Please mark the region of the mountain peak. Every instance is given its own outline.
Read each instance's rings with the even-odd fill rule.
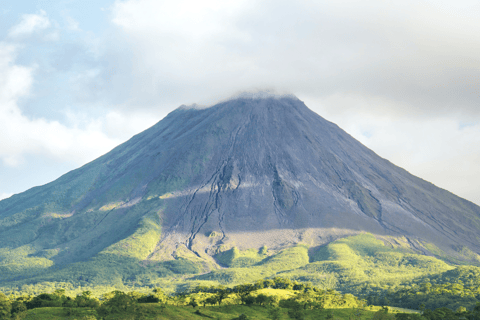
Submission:
[[[114,252],[141,260],[162,260],[188,255],[208,261],[219,251],[236,246],[241,249],[267,247],[277,249],[301,242],[314,246],[327,243],[337,238],[366,231],[379,236],[406,237],[417,250],[429,251],[421,243],[431,243],[445,251],[466,247],[475,252],[480,252],[477,236],[480,232],[480,208],[473,204],[412,175],[378,156],[338,127],[317,115],[294,95],[266,92],[245,92],[208,108],[182,107],[188,111],[175,111],[151,128],[139,134],[102,157],[48,184],[0,201],[0,242],[6,247],[30,246],[33,254],[47,255],[50,262],[60,264],[89,259],[101,253]]]

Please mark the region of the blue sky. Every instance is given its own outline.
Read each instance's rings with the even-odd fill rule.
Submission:
[[[252,1],[248,0],[164,1],[154,0],[96,1],[20,1],[3,3],[0,9],[0,198],[52,181],[61,175],[94,159],[130,137],[152,125],[181,104],[198,103],[208,105],[241,91],[270,89],[294,94],[320,115],[337,124],[380,155],[418,176],[479,204],[480,116],[480,5],[478,1],[404,1],[396,3],[374,0],[364,3],[349,0],[327,1]]]

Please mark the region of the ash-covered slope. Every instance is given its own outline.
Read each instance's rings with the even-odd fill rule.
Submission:
[[[304,103],[292,96],[271,96],[260,98],[236,98],[205,109],[180,107],[154,126],[131,139],[100,158],[44,186],[34,188],[0,202],[0,243],[11,252],[19,252],[16,259],[36,259],[49,266],[85,260],[103,251],[148,260],[172,259],[189,253],[208,260],[210,256],[233,245],[245,248],[266,245],[280,247],[302,241],[313,245],[322,244],[342,236],[364,231],[379,235],[406,236],[413,247],[428,253],[426,243],[431,243],[445,251],[471,250],[479,254],[480,208],[473,204],[412,175],[377,155],[332,123],[325,120],[307,108]]]
[[[335,125],[318,116],[296,98],[240,99],[229,101],[207,110],[186,110],[199,124],[188,128],[184,134],[192,136],[192,143],[214,145],[205,162],[204,171],[195,177],[187,191],[179,190],[173,193],[165,212],[168,219],[168,229],[189,238],[186,243],[191,250],[197,236],[220,231],[222,243],[234,238],[239,246],[243,241],[258,245],[268,239],[251,239],[254,235],[253,231],[316,228],[318,232],[309,235],[309,241],[326,242],[330,235],[339,235],[354,230],[363,230],[378,234],[405,235],[412,239],[420,238],[444,248],[450,245],[465,245],[479,253],[480,208],[475,205],[412,175],[378,156]],[[248,234],[248,240],[234,237],[235,233]],[[287,241],[280,232],[280,241]],[[306,235],[298,234],[299,240]]]

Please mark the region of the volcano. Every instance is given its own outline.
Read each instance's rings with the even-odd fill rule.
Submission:
[[[377,155],[334,124],[317,115],[295,96],[287,95],[242,95],[207,108],[180,106],[155,125],[122,144],[103,156],[47,184],[0,201],[0,237],[5,267],[7,252],[17,252],[22,261],[43,261],[43,267],[62,266],[90,259],[102,253],[110,252],[144,261],[160,261],[176,259],[187,254],[215,265],[214,255],[233,246],[243,249],[266,247],[278,250],[298,243],[319,246],[345,236],[367,232],[379,237],[402,238],[414,249],[428,255],[435,254],[426,243],[451,254],[467,250],[475,255],[480,252],[480,207],[409,173]]]

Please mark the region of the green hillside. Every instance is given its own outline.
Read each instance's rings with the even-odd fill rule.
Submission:
[[[393,286],[419,278],[438,274],[454,268],[443,261],[433,257],[422,255],[403,245],[392,246],[389,242],[386,246],[383,241],[376,239],[372,234],[364,234],[338,240],[318,249],[311,257],[311,262],[303,267],[293,270],[280,273],[281,276],[287,276],[293,279],[304,281],[309,281],[317,285],[327,286],[329,283],[333,288],[344,291],[359,293],[366,287],[373,286]]]
[[[215,255],[219,268],[213,271],[204,273],[208,269],[204,260],[194,255],[190,255],[188,250],[171,260],[153,262],[149,260],[142,260],[151,250],[151,240],[160,229],[153,218],[144,220],[139,231],[126,240],[108,248],[89,260],[68,265],[64,268],[51,268],[36,277],[31,262],[49,260],[45,257],[29,257],[28,248],[13,253],[26,258],[16,260],[12,254],[8,260],[11,267],[32,272],[34,278],[6,282],[0,290],[8,296],[36,295],[61,289],[73,297],[87,290],[100,299],[105,293],[115,290],[135,291],[146,296],[154,288],[161,288],[166,294],[175,296],[183,292],[198,294],[197,300],[202,301],[219,290],[231,290],[235,287],[246,288],[243,283],[253,283],[248,292],[255,297],[261,294],[269,295],[272,289],[279,298],[288,299],[293,296],[289,290],[308,290],[313,286],[325,292],[338,291],[345,295],[352,294],[364,300],[367,305],[388,305],[402,308],[417,309],[424,307],[428,309],[447,307],[453,310],[464,308],[471,310],[480,302],[480,267],[451,265],[435,257],[422,255],[407,245],[401,238],[377,237],[367,233],[340,239],[320,247],[310,247],[300,244],[277,251],[266,248],[240,250],[234,247]],[[62,315],[61,310],[36,310],[35,316],[50,315],[53,319]],[[165,318],[178,316],[191,317],[187,307],[167,311],[174,312]],[[261,320],[262,309],[248,309],[249,315],[257,314]],[[209,316],[227,311],[210,310]],[[239,306],[232,309],[241,311],[243,307]],[[43,266],[38,262],[38,269]],[[193,320],[198,315],[192,315]]]
[[[33,275],[33,280],[17,280],[6,282],[2,287],[5,292],[17,292],[27,288],[37,292],[43,288],[64,287],[73,290],[77,288],[115,288],[122,289],[160,286],[169,293],[201,285],[221,285],[231,286],[266,278],[282,277],[301,282],[308,282],[323,289],[331,289],[358,294],[368,291],[377,291],[413,283],[426,278],[446,277],[470,283],[477,281],[462,278],[461,273],[466,267],[450,265],[437,258],[419,254],[397,240],[394,246],[391,242],[379,240],[370,234],[362,234],[337,240],[324,246],[311,248],[301,244],[275,252],[264,247],[257,250],[250,249],[242,251],[235,247],[223,252],[218,253],[215,257],[221,268],[206,273],[208,263],[186,250],[184,255],[179,255],[173,260],[159,261],[143,260],[148,254],[154,244],[152,240],[160,229],[153,219],[145,219],[137,232],[125,240],[109,247],[88,261],[75,263],[61,268],[50,267],[46,257],[29,257],[28,247],[22,251],[5,252],[2,263],[11,269],[3,268],[5,274],[26,270]],[[35,268],[46,268],[46,272],[35,276]],[[472,265],[468,270],[480,270]],[[480,275],[480,271],[473,276],[477,279]]]
[[[434,257],[422,255],[405,246],[400,246],[385,245],[383,241],[376,239],[372,234],[363,234],[341,239],[319,248],[309,248],[304,245],[298,245],[281,251],[270,256],[261,253],[250,249],[242,252],[235,248],[217,255],[218,258],[222,263],[232,267],[221,269],[193,278],[199,280],[210,280],[225,284],[233,284],[248,281],[252,281],[267,277],[280,276],[311,283],[318,286],[355,292],[367,285],[393,285],[409,281],[426,276],[436,275],[455,268]]]

